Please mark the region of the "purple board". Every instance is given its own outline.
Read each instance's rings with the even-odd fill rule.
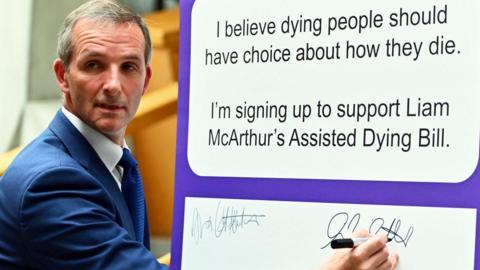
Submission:
[[[196,148],[197,138],[189,138],[189,132],[202,128],[203,122],[195,126],[191,122],[193,117],[202,117],[199,109],[192,114],[192,93],[192,87],[202,84],[207,89],[209,83],[216,84],[212,81],[197,79],[201,74],[191,83],[193,70],[192,63],[197,63],[192,59],[194,54],[199,54],[201,59],[209,60],[204,54],[204,50],[192,51],[193,42],[192,25],[198,28],[196,38],[197,46],[204,46],[198,37],[204,34],[202,26],[197,21],[205,17],[199,16],[193,25],[192,9],[195,1],[191,0],[181,1],[181,30],[180,53],[177,150],[174,217],[172,245],[172,269],[184,269],[182,265],[182,252],[185,239],[184,223],[185,209],[185,201],[186,197],[215,198],[289,202],[332,203],[337,204],[379,205],[392,206],[413,206],[443,208],[461,208],[480,209],[480,203],[480,176],[478,166],[479,157],[478,152],[478,122],[479,80],[474,77],[479,75],[479,50],[473,48],[480,43],[478,19],[470,21],[472,27],[463,30],[477,37],[470,38],[464,38],[455,24],[459,14],[455,14],[455,10],[470,10],[471,14],[464,14],[467,21],[472,18],[472,14],[478,13],[478,4],[473,1],[468,1],[462,9],[452,1],[448,6],[448,25],[451,29],[444,30],[445,25],[438,25],[426,30],[431,32],[433,41],[436,34],[445,32],[445,40],[448,34],[456,33],[454,37],[458,48],[452,56],[438,56],[431,53],[421,59],[419,54],[416,59],[407,59],[407,55],[394,60],[386,59],[379,60],[380,64],[376,63],[371,59],[354,63],[352,59],[341,64],[359,65],[361,76],[367,76],[365,70],[375,70],[374,74],[368,79],[368,83],[375,84],[376,80],[381,81],[383,77],[388,77],[391,72],[395,73],[395,77],[406,80],[417,73],[421,73],[423,67],[414,65],[421,61],[425,63],[433,61],[424,68],[428,68],[432,65],[454,65],[469,61],[466,65],[471,69],[461,74],[445,72],[433,74],[432,77],[440,77],[453,85],[460,84],[460,89],[451,90],[461,97],[464,85],[458,81],[465,80],[473,96],[466,98],[465,106],[458,105],[461,101],[453,101],[447,97],[441,100],[448,100],[453,116],[440,119],[435,118],[435,125],[429,126],[430,131],[443,121],[459,123],[458,119],[452,119],[459,110],[458,117],[462,119],[464,126],[470,127],[465,133],[465,141],[470,142],[463,148],[455,146],[462,133],[461,126],[446,124],[446,130],[451,133],[452,145],[449,149],[435,148],[425,156],[436,156],[441,162],[437,160],[423,166],[413,167],[418,161],[412,160],[413,165],[404,165],[415,155],[416,151],[421,155],[423,150],[417,146],[419,150],[412,150],[404,151],[400,150],[390,155],[387,150],[385,156],[378,156],[378,150],[365,154],[359,150],[362,154],[356,156],[340,154],[345,148],[328,149],[329,155],[319,158],[320,162],[316,166],[305,161],[305,167],[301,158],[292,154],[289,160],[289,152],[281,158],[281,154],[275,155],[276,151],[281,151],[280,146],[272,144],[270,148],[275,148],[274,156],[280,156],[279,160],[275,160],[275,164],[268,166],[261,166],[250,165],[249,161],[245,161],[241,158],[235,159],[235,152],[242,150],[240,156],[251,156],[252,162],[257,164],[263,157],[260,152],[269,152],[261,149],[249,153],[250,148],[246,147],[224,146],[214,145],[206,143],[204,147]],[[229,25],[241,24],[241,18],[252,18],[248,22],[253,22],[255,18],[265,18],[264,22],[275,21],[275,17],[269,16],[276,11],[262,9],[262,5],[254,2],[243,2],[239,4],[231,1],[222,5],[219,9],[231,7],[225,16],[212,19],[224,25],[225,32]],[[327,18],[329,14],[333,17],[340,14],[360,14],[359,10],[364,11],[368,14],[369,8],[355,6],[340,13],[337,5],[328,10],[328,4],[319,4],[314,1],[304,1],[306,6],[324,6],[322,17]],[[373,1],[362,1],[365,6],[378,7],[378,13],[384,15],[384,25],[376,28],[386,27],[388,16],[387,10],[397,10],[401,5],[385,4],[386,8]],[[214,64],[214,55],[209,63],[203,65],[208,66],[211,75],[228,68],[227,72],[237,72],[240,81],[249,80],[249,76],[243,77],[237,70]],[[200,13],[204,10],[212,10],[206,16],[216,17],[215,13],[207,3],[214,5],[219,1],[198,0],[194,11]],[[410,16],[414,16],[413,7],[423,10],[430,10],[434,2],[430,5],[419,5],[411,1],[404,1],[405,10],[410,10]],[[309,160],[316,157],[315,151],[324,151],[326,147],[302,150],[295,153]],[[292,83],[285,78],[290,76],[292,71],[286,64],[285,69],[279,68],[278,80],[286,80],[285,84]],[[370,155],[374,156],[371,162],[372,167],[355,168],[354,163],[368,162]],[[293,12],[289,13],[288,8],[278,8],[279,17],[284,18],[288,14],[300,14]],[[475,269],[479,269],[480,249],[476,249],[474,253]],[[366,137],[365,129],[371,124],[365,121],[364,125],[354,126]],[[473,146],[466,159],[458,158],[460,153],[466,152],[464,148]],[[447,14],[446,6],[440,5],[436,9],[437,18],[441,20],[442,15],[439,10],[444,9]],[[349,34],[350,41],[365,40],[365,36],[356,36]],[[377,169],[382,172],[374,172],[377,157],[388,165],[380,164]],[[265,82],[255,77],[256,83],[265,87],[270,81]],[[254,69],[261,64],[243,67],[237,64],[236,68]],[[385,63],[388,68],[392,67],[392,71],[382,67],[378,70],[374,67]],[[409,126],[408,119],[403,122],[398,120],[399,126]],[[442,176],[454,171],[457,166],[462,173],[455,172],[443,178]],[[462,163],[474,164],[468,169],[462,168]],[[394,33],[399,38],[404,37],[401,30]],[[402,61],[409,61],[405,69],[401,69]],[[387,85],[396,91],[395,86],[396,82],[391,82]],[[195,269],[211,269],[206,265],[202,265]],[[343,42],[343,33],[338,33],[337,38]],[[277,41],[285,47],[289,44],[279,39]],[[209,106],[204,106],[206,115],[211,111]],[[222,147],[225,152],[217,153],[215,149]],[[305,8],[304,18],[308,17],[309,9]],[[356,149],[360,149],[360,138],[356,142]],[[453,148],[462,148],[457,152],[448,152]],[[475,247],[480,245],[478,237],[474,241]],[[426,32],[412,34],[412,39]],[[428,83],[423,81],[417,84],[427,87]],[[273,93],[259,93],[270,98]],[[295,169],[287,170],[288,164],[294,165]],[[243,16],[231,17],[237,11]],[[340,101],[331,101],[331,104],[341,105]],[[366,82],[358,82],[360,90]],[[202,87],[194,97],[202,95]],[[396,97],[392,97],[390,104],[395,104]],[[235,42],[233,36],[230,40],[217,42]],[[395,61],[395,69],[391,66],[389,61]],[[336,84],[326,82],[326,86],[331,87]],[[476,228],[480,227],[480,223],[476,217]],[[377,30],[369,29],[374,37]],[[301,2],[295,4],[302,11]],[[217,171],[216,165],[226,169]],[[231,86],[222,82],[220,86],[229,87]],[[352,125],[357,125],[359,121],[351,121]],[[318,63],[308,63],[303,65],[317,65]],[[225,77],[224,73],[219,73],[218,77]],[[228,101],[228,93],[222,98]],[[368,145],[363,137],[363,146]],[[217,124],[221,122],[212,122],[212,127]],[[331,92],[342,91],[333,88]],[[364,104],[374,103],[372,99]],[[312,122],[308,125],[315,125],[320,123]],[[316,70],[322,71],[319,67],[314,66]],[[425,121],[418,124],[426,126]],[[211,29],[215,29],[215,24],[212,24]],[[381,118],[378,114],[372,117]],[[377,110],[381,106],[377,102]],[[419,71],[411,70],[418,67]],[[187,153],[194,150],[195,154]],[[335,151],[339,152],[338,159]],[[388,32],[388,28],[381,30]],[[281,63],[274,63],[281,67]],[[309,80],[305,84],[312,84]],[[463,117],[470,114],[470,118]],[[463,22],[457,25],[464,26]],[[440,91],[439,97],[444,92]],[[391,130],[396,125],[391,125]],[[341,174],[335,173],[342,170]],[[282,22],[279,18],[276,22]],[[277,23],[278,29],[281,23]],[[467,59],[463,60],[463,54]],[[238,82],[232,82],[232,86]],[[341,119],[335,119],[338,123]],[[331,123],[325,123],[326,127]],[[457,58],[461,58],[457,63]],[[353,96],[351,100],[356,100]],[[417,122],[412,122],[414,126]],[[332,159],[331,164],[328,159]],[[247,169],[252,166],[252,170]],[[473,137],[474,143],[471,143]]]

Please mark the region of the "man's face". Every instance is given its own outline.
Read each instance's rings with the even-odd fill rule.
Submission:
[[[100,23],[85,19],[78,21],[73,30],[72,40],[73,48],[68,69],[64,67],[59,59],[55,60],[54,67],[58,83],[64,95],[64,104],[66,108],[90,126],[108,137],[115,142],[121,143],[127,125],[136,113],[141,97],[148,84],[151,73],[150,67],[145,65],[144,54],[145,43],[143,33],[137,25],[127,23],[121,24],[112,24]]]

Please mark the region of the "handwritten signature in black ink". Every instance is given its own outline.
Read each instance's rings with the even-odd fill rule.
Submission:
[[[332,216],[327,227],[327,238],[330,240],[321,248],[323,249],[330,245],[330,242],[335,239],[348,237],[353,232],[356,230],[361,220],[361,216],[360,213],[355,213],[351,218],[348,212],[339,212]],[[402,244],[407,247],[414,231],[414,226],[409,226],[405,234],[401,235],[402,221],[395,217],[387,228],[386,225],[385,219],[381,217],[377,217],[372,220],[369,227],[369,233],[373,235],[380,233],[382,230],[386,232],[388,238],[391,238],[394,242]]]
[[[248,214],[244,208],[238,209],[232,206],[223,206],[220,200],[217,205],[215,217],[209,216],[205,219],[203,219],[198,208],[195,208],[193,212],[191,235],[196,243],[197,245],[203,237],[206,232],[212,234],[217,238],[219,238],[226,233],[230,234],[236,234],[239,230],[244,228],[248,225],[254,225],[261,226],[260,220],[267,216],[263,214]]]

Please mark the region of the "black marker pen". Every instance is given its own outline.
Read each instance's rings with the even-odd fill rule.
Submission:
[[[370,239],[370,237],[367,237],[363,238],[349,238],[339,239],[335,239],[331,241],[330,245],[332,249],[348,248],[352,248],[364,243]],[[388,242],[392,241],[392,238],[388,238]]]

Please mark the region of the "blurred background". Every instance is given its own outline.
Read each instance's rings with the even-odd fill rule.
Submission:
[[[2,34],[0,56],[2,60],[0,75],[0,176],[4,172],[10,162],[21,149],[46,128],[48,124],[61,105],[61,93],[56,85],[52,68],[52,64],[56,56],[56,36],[61,23],[68,13],[87,0],[28,0],[16,1],[0,0],[0,30]],[[177,87],[179,26],[179,15],[178,0],[121,0],[143,16],[151,32],[153,47],[152,64],[153,76],[147,93],[143,98],[137,115],[128,128],[128,142],[138,159],[143,178],[152,236],[152,249],[157,256],[169,253],[173,210],[173,184],[174,176]]]

